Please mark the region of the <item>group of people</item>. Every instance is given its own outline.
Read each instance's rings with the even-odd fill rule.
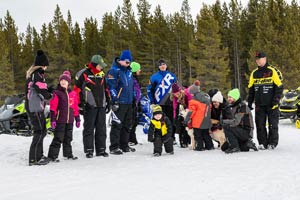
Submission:
[[[132,146],[138,144],[135,131],[138,124],[137,114],[141,97],[141,88],[139,82],[141,67],[139,63],[134,62],[130,50],[123,50],[120,56],[115,58],[111,67],[105,75],[104,68],[108,66],[100,55],[94,55],[88,64],[82,69],[76,73],[74,90],[70,88],[71,76],[70,71],[65,71],[60,75],[57,87],[48,87],[45,80],[45,71],[49,65],[48,58],[42,50],[38,50],[33,64],[26,73],[26,109],[32,123],[33,137],[29,152],[29,165],[45,165],[51,162],[59,162],[58,157],[62,143],[63,157],[74,160],[78,158],[73,155],[71,146],[73,127],[73,122],[78,129],[81,125],[79,114],[83,114],[83,145],[86,158],[97,156],[109,157],[106,146],[106,114],[111,112],[111,124],[109,153],[115,155],[137,151]],[[252,72],[249,82],[249,92],[248,105],[243,102],[237,88],[229,91],[227,101],[218,89],[213,89],[206,93],[200,89],[200,81],[196,80],[191,86],[187,87],[180,86],[175,75],[168,70],[166,61],[161,58],[158,62],[158,71],[150,77],[150,82],[147,88],[147,94],[151,103],[153,114],[148,133],[148,141],[154,144],[153,156],[161,156],[164,145],[166,153],[174,155],[175,133],[179,134],[180,147],[184,148],[194,141],[194,150],[199,151],[215,149],[213,142],[214,139],[225,153],[232,153],[241,151],[258,150],[252,140],[253,134],[253,120],[251,112],[253,102],[255,102],[255,120],[257,127],[258,142],[261,149],[274,149],[278,143],[278,104],[282,91],[281,72],[266,62],[266,56],[262,51],[256,54],[258,68]],[[46,134],[46,123],[44,112],[46,101],[50,101],[51,121],[51,126],[54,130],[54,137],[49,148],[48,156],[44,156],[43,149],[43,140]],[[267,132],[265,126],[267,118],[269,123],[269,135]],[[192,135],[188,134],[187,130],[192,131]]]

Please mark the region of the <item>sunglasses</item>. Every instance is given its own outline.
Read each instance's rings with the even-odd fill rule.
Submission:
[[[124,60],[126,64],[130,64],[131,63],[130,60],[126,59]]]

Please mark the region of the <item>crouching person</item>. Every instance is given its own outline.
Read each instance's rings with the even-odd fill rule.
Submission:
[[[173,145],[172,130],[172,126],[171,122],[168,117],[163,114],[161,106],[157,105],[154,105],[152,109],[153,111],[153,118],[151,121],[148,133],[148,140],[149,142],[153,142],[154,146],[154,156],[161,156],[162,150],[162,146],[164,145],[166,153],[173,154],[174,154]]]
[[[253,130],[253,118],[250,110],[246,104],[241,100],[239,90],[236,88],[228,92],[228,105],[227,109],[231,112],[231,117],[227,119],[223,119],[222,122],[225,134],[228,141],[228,149],[223,149],[227,153],[233,153],[243,151],[249,151],[249,149],[254,149],[252,150],[257,151],[257,147],[255,145],[252,141],[252,137],[251,137]]]

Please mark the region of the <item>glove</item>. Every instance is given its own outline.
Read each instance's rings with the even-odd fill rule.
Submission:
[[[81,102],[78,106],[79,107],[79,111],[80,115],[84,115],[85,113],[85,104]]]
[[[51,124],[51,128],[54,129],[55,129],[57,124],[56,121],[52,121]]]
[[[112,109],[113,113],[114,112],[118,111],[119,107],[119,103],[120,102],[117,101],[113,102]]]
[[[80,117],[78,116],[75,117],[76,124],[75,124],[78,129],[80,126]]]
[[[108,114],[111,110],[112,104],[110,100],[109,99],[106,103],[105,110],[106,114]]]

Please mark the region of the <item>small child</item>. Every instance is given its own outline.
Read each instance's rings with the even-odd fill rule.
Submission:
[[[153,118],[151,121],[148,133],[148,140],[149,142],[153,142],[154,146],[154,156],[161,156],[162,150],[162,145],[164,145],[166,153],[173,154],[174,154],[173,144],[172,131],[172,126],[171,122],[167,116],[163,114],[161,106],[157,105],[153,105],[152,109],[153,111]]]
[[[77,94],[69,88],[71,80],[71,76],[69,71],[65,71],[59,78],[59,84],[57,88],[54,92],[54,98],[50,101],[51,121],[51,127],[55,130],[53,139],[49,149],[48,156],[49,160],[55,162],[59,162],[58,157],[61,145],[63,143],[63,156],[69,159],[75,160],[79,158],[73,156],[71,143],[72,139],[74,117],[76,122],[76,127],[79,128],[80,126],[80,121],[78,103]]]

